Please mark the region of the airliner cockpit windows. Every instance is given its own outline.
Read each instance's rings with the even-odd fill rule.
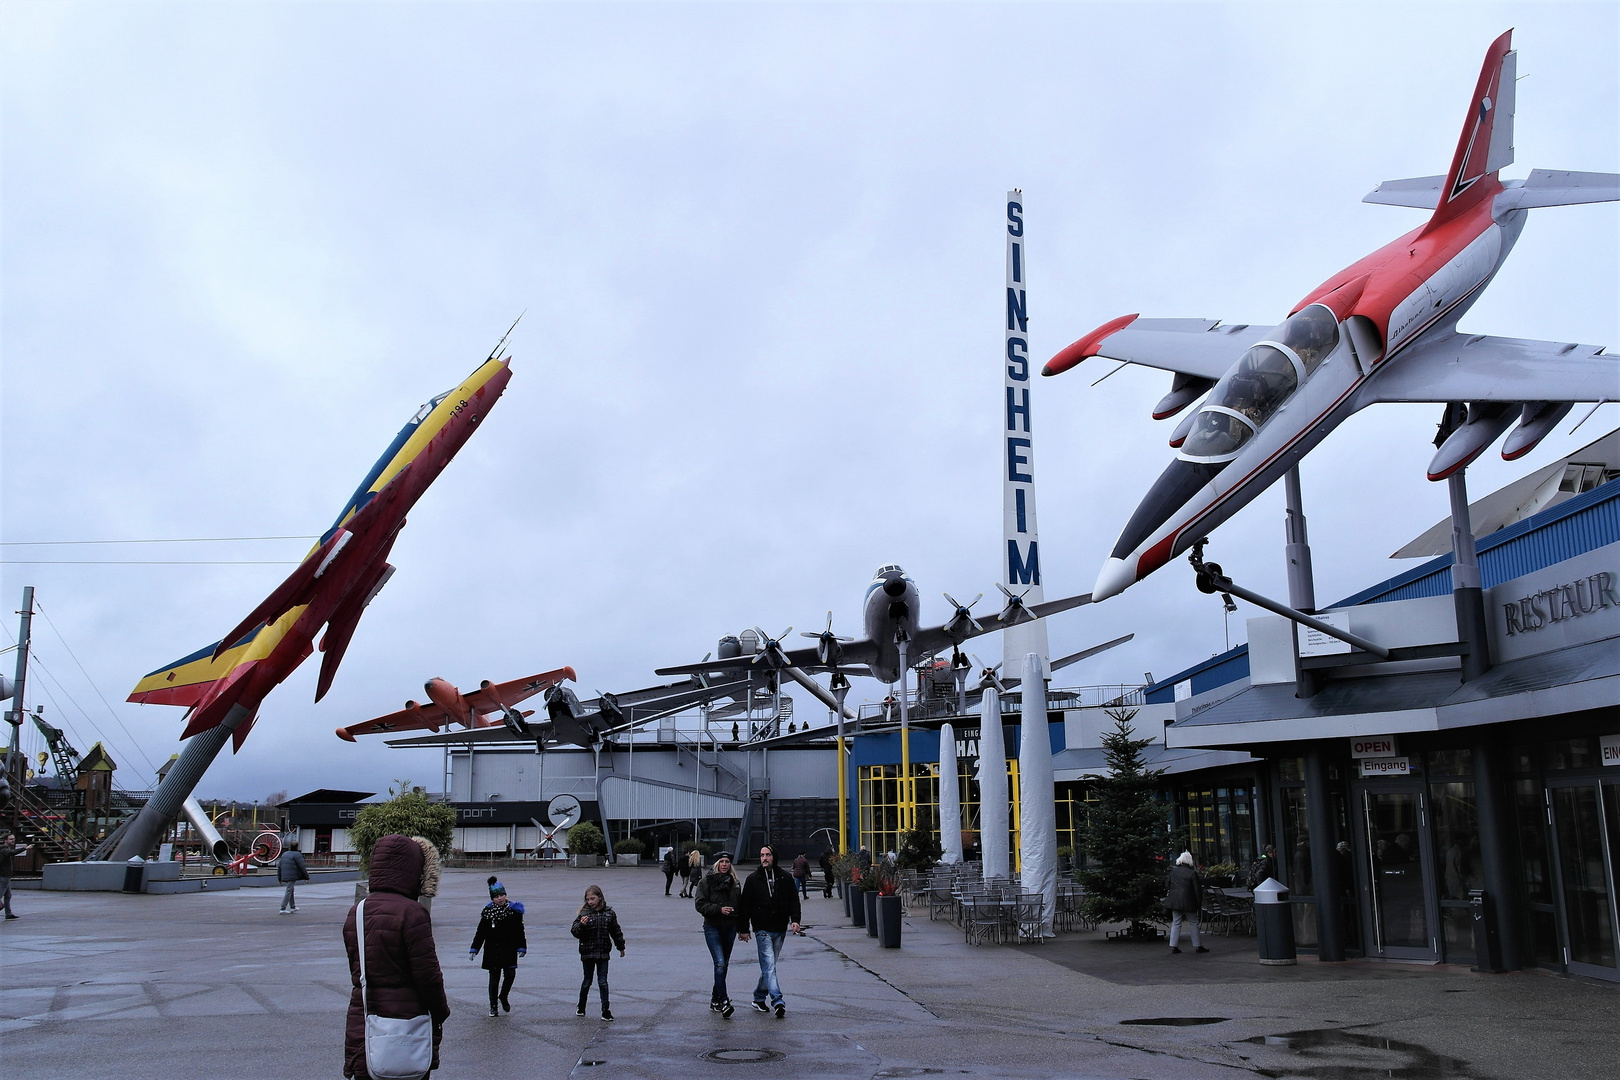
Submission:
[[[897,565],[890,564],[879,567],[874,574],[874,579],[881,578],[886,574],[891,572],[902,573],[902,569]]]
[[[1333,351],[1339,341],[1339,329],[1336,315],[1322,304],[1312,304],[1293,315],[1283,324],[1280,342],[1296,352],[1308,375]]]

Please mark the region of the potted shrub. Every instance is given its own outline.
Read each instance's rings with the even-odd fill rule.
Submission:
[[[629,837],[615,841],[614,848],[617,862],[622,865],[633,866],[639,865],[641,855],[645,853],[646,847],[643,841],[633,837]]]
[[[852,925],[863,928],[867,925],[865,901],[865,880],[852,858],[849,870],[849,879],[846,891]]]
[[[605,839],[600,829],[593,822],[581,821],[570,827],[566,837],[569,865],[573,867],[597,867],[602,865],[602,856],[606,851]]]
[[[899,893],[897,879],[885,876],[880,883],[875,897],[875,910],[876,936],[881,948],[900,948],[904,901]]]
[[[370,856],[378,840],[386,835],[420,836],[430,840],[441,856],[451,850],[456,818],[454,808],[447,804],[429,800],[421,787],[412,785],[409,780],[398,780],[389,790],[392,798],[385,802],[365,804],[357,814],[349,834],[359,856],[361,875],[368,875]],[[356,884],[356,900],[363,898],[368,890],[368,880],[362,880]],[[426,894],[424,906],[431,906],[431,894]]]
[[[1073,862],[1074,848],[1070,846],[1061,846],[1057,849],[1058,863],[1058,869],[1060,873],[1071,870],[1073,866]]]

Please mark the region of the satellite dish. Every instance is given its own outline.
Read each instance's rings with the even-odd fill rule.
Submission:
[[[575,797],[566,794],[556,796],[547,804],[547,820],[556,828],[567,828],[579,820],[581,815],[581,805]]]

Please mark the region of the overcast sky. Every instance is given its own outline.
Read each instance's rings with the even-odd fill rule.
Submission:
[[[1515,177],[1533,168],[1620,171],[1616,4],[1155,5],[51,4],[0,4],[0,309],[3,447],[0,598],[8,636],[23,585],[39,590],[31,694],[82,749],[105,737],[131,789],[180,746],[181,709],[122,703],[139,676],[220,637],[292,570],[290,565],[22,565],[24,559],[298,561],[308,542],[21,548],[17,542],[318,534],[417,405],[466,377],[520,311],[510,388],[477,434],[416,507],[391,558],[400,570],[366,614],[328,699],[313,706],[314,661],[272,693],[242,754],[217,761],[198,794],[250,798],[323,786],[380,790],[402,775],[438,788],[439,754],[339,742],[332,729],[396,708],[434,674],[466,686],[573,664],[585,694],[649,685],[656,666],[694,660],[743,627],[857,630],[861,590],[877,565],[897,561],[918,580],[930,624],[946,615],[941,593],[990,592],[999,567],[1004,192],[1025,191],[1033,355],[1042,359],[1107,319],[1130,312],[1271,324],[1325,277],[1423,220],[1422,212],[1359,203],[1380,180],[1445,172],[1487,44],[1512,26],[1519,51]],[[1093,388],[1101,361],[1033,387],[1038,505],[1047,598],[1088,591],[1120,528],[1172,454],[1150,413],[1169,377],[1133,368]],[[1400,571],[1388,554],[1446,514],[1446,488],[1424,480],[1438,407],[1377,406],[1345,422],[1302,466],[1321,603]],[[1510,261],[1461,326],[1473,332],[1620,345],[1619,211],[1612,205],[1534,211]],[[1222,613],[1180,560],[1117,598],[1051,622],[1055,656],[1133,630],[1135,642],[1063,673],[1065,686],[1160,678],[1226,647]],[[1211,551],[1240,582],[1284,595],[1280,484],[1215,533]],[[1493,450],[1469,471],[1475,497],[1597,438],[1620,414],[1608,405],[1573,436],[1581,406],[1530,456],[1509,466]]]

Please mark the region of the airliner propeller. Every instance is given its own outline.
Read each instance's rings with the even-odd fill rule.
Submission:
[[[999,670],[1003,665],[999,662],[992,666],[987,664],[974,654],[972,658],[975,663],[979,664],[981,668],[980,681],[980,689],[994,688],[999,692],[1005,692],[1005,687],[999,678]]]
[[[998,616],[998,621],[1004,625],[1011,625],[1035,619],[1024,603],[1024,597],[1029,590],[1016,594],[997,581],[996,586],[1006,598],[1007,603]]]
[[[968,627],[976,633],[983,633],[983,628],[977,620],[972,617],[971,609],[983,596],[982,592],[964,606],[947,593],[941,593],[947,602],[954,608],[954,612],[943,628],[953,644],[958,644],[966,638]]]
[[[762,659],[766,659],[768,666],[773,668],[786,667],[789,663],[779,641],[793,630],[791,626],[774,638],[768,636],[756,625],[754,629],[760,641],[760,649],[749,663],[756,664]]]
[[[817,659],[821,664],[836,670],[842,655],[842,645],[852,642],[853,638],[836,636],[832,630],[833,614],[830,610],[827,614],[827,628],[821,633],[801,632],[801,637],[810,638],[816,640]]]

